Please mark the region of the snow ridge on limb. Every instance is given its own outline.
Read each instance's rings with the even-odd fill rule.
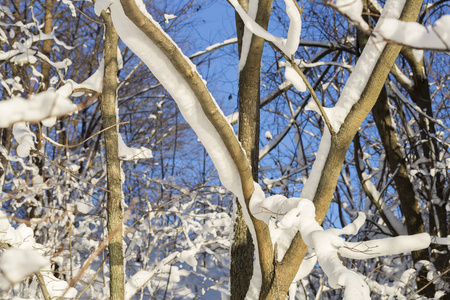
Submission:
[[[0,290],[4,291],[21,282],[31,275],[43,278],[39,283],[51,299],[56,299],[64,295],[69,298],[74,298],[77,294],[76,288],[69,287],[69,284],[65,281],[57,278],[50,272],[44,270],[51,270],[51,263],[50,258],[44,254],[47,250],[44,246],[36,242],[32,228],[29,227],[24,224],[20,224],[17,228],[12,227],[4,211],[0,210],[0,247],[3,251],[2,258],[0,262],[0,269],[2,274],[0,274]]]
[[[370,37],[347,82],[335,106],[329,114],[330,120],[335,131],[338,132],[342,124],[345,120],[351,109],[358,101],[360,98],[383,51],[387,43],[371,38]],[[398,19],[401,14],[406,0],[399,0],[397,1],[389,1],[386,3],[379,21],[375,28],[375,32],[381,26],[386,18],[391,18]]]
[[[363,30],[369,30],[370,28],[369,26],[362,17],[363,5],[362,1],[360,0],[336,0],[336,9],[347,16],[349,18],[356,24],[360,26]]]
[[[68,99],[53,91],[49,90],[35,95],[31,95],[28,100],[22,98],[17,96],[11,98],[0,102],[0,128],[6,128],[13,124],[13,135],[18,143],[17,154],[21,157],[26,157],[30,155],[30,152],[34,147],[35,136],[30,130],[27,122],[38,122],[42,121],[45,125],[50,120],[56,120],[56,117],[76,112],[77,106]]]
[[[335,149],[337,154],[341,150],[337,150],[346,140],[349,144],[353,138],[355,130],[360,126],[357,123],[361,124],[376,99],[373,91],[365,95],[365,92],[375,88],[381,87],[378,81],[371,80],[375,75],[380,76],[384,76],[383,72],[388,73],[391,68],[385,68],[387,61],[383,64],[379,64],[380,59],[385,60],[393,58],[392,51],[385,51],[386,43],[375,41],[369,38],[369,40],[346,83],[339,99],[334,107],[327,109],[327,115],[336,134],[335,141],[332,140],[328,130],[324,130],[324,136],[322,137],[316,157],[321,159],[319,163],[316,161],[313,166],[308,180],[302,192],[301,198],[314,199],[318,212],[318,218],[321,223],[328,209],[331,198],[332,191],[329,187],[329,181],[336,182],[338,174],[337,169],[339,161],[339,171],[341,166],[341,161],[337,159],[336,154],[330,155],[330,149]],[[405,0],[399,0],[397,1],[387,1],[377,26],[378,27],[385,17],[399,18],[405,5]],[[359,105],[358,114],[351,112],[356,105]],[[342,126],[346,129],[344,131],[340,130]],[[364,107],[364,113],[361,111]],[[316,196],[320,193],[320,197]]]
[[[121,39],[148,67],[175,100],[183,116],[196,133],[206,149],[218,171],[219,177],[223,185],[235,194],[240,201],[244,200],[248,202],[254,190],[254,184],[249,163],[245,154],[231,126],[206,87],[206,84],[197,71],[195,66],[181,51],[173,41],[152,18],[141,1],[128,0],[116,1],[96,1],[100,8],[96,7],[96,11],[109,7],[114,25]],[[254,277],[256,278],[249,290],[260,293],[261,279],[258,252],[255,251]],[[256,234],[248,211],[244,209],[244,217],[256,244]],[[242,207],[247,207],[247,203],[241,202]]]
[[[289,57],[293,55],[298,47],[300,38],[301,25],[301,21],[300,14],[296,6],[293,2],[293,0],[285,0],[287,14],[290,19],[290,23],[287,38],[278,37],[270,33],[255,22],[244,10],[236,0],[230,0],[229,2],[231,3],[243,21],[246,27],[254,34],[274,44],[281,50]]]
[[[384,39],[412,47],[424,50],[425,49],[445,51],[450,50],[450,34],[448,30],[450,26],[450,15],[444,15],[436,21],[434,25],[430,25],[426,27],[416,22],[404,22],[393,18],[385,19],[383,23],[375,33],[378,38]]]
[[[17,122],[38,122],[54,116],[60,116],[74,112],[78,107],[65,97],[64,97],[53,91],[47,91],[34,95],[30,96],[30,99],[26,100],[20,97],[13,97],[10,99],[0,102],[0,128],[5,128]]]
[[[146,11],[141,1],[138,6],[135,1],[123,0],[124,11],[119,1],[115,1],[109,6],[114,24],[121,38],[146,64],[157,78],[174,98],[184,117],[197,134],[209,153],[218,171],[222,184],[236,195],[251,194],[253,187],[253,180],[248,182],[251,177],[251,172],[243,151],[231,127],[213,98],[195,67],[171,39],[152,18]],[[247,186],[241,187],[241,177],[247,177]]]
[[[247,26],[245,26],[242,41],[242,45],[241,56],[239,61],[238,66],[239,73],[244,69],[248,56],[250,49],[252,37],[252,33]],[[255,22],[259,4],[259,0],[249,0],[248,3],[249,4],[248,13],[249,18]]]
[[[235,37],[236,38],[231,38],[221,42],[208,46],[205,50],[199,51],[189,56],[190,59],[192,59],[202,55],[208,53],[212,52],[222,47],[233,44],[237,43],[237,38]]]
[[[360,242],[347,242],[339,235],[356,235],[365,222],[366,218],[364,213],[360,212],[354,221],[342,229],[332,229],[324,230],[316,220],[315,207],[311,200],[300,198],[289,198],[279,195],[264,198],[263,190],[257,190],[252,197],[251,207],[254,216],[265,222],[275,222],[280,229],[297,229],[310,250],[311,256],[314,252],[319,264],[327,275],[331,288],[338,288],[345,287],[344,299],[370,299],[370,290],[362,277],[344,266],[339,256],[355,259],[367,259],[386,255],[390,255],[418,250],[429,246],[431,239],[428,233],[423,233],[410,236],[404,236]],[[297,279],[301,279],[310,268],[312,263],[304,260],[305,264],[300,269]],[[288,237],[289,231],[276,231],[287,236],[278,237],[281,241]]]

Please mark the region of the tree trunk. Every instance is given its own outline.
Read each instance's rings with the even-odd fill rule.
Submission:
[[[53,28],[52,24],[53,20],[53,12],[54,0],[45,0],[45,8],[44,31],[45,34],[49,34],[52,32]],[[50,78],[50,69],[51,67],[49,63],[45,61],[42,62],[43,85],[42,90],[48,90],[49,86]],[[52,39],[48,39],[43,42],[43,54],[50,58],[51,50],[52,45],[53,41]]]
[[[107,173],[107,187],[108,191],[107,200],[107,224],[108,234],[113,235],[108,245],[109,251],[110,277],[110,299],[117,300],[124,299],[124,273],[122,241],[123,213],[121,204],[122,200],[121,166],[118,151],[118,131],[117,126],[114,126],[104,132],[106,153]],[[116,94],[117,86],[117,54],[118,36],[113,26],[110,15],[103,11],[102,14],[106,29],[105,34],[105,46],[104,55],[105,67],[103,89],[101,100],[102,121],[104,129],[118,123]]]
[[[420,210],[420,200],[416,194],[413,184],[409,176],[407,166],[405,162],[404,152],[395,130],[385,87],[383,87],[372,110],[372,114],[378,130],[387,158],[396,188],[398,197],[400,201],[400,208],[405,220],[407,231],[409,235],[425,232],[424,224]],[[430,95],[428,90],[423,89],[423,80],[415,80],[415,87],[406,87],[412,98],[420,98],[423,103],[427,98],[431,108],[431,102]],[[430,260],[428,249],[422,249],[417,251],[412,252],[413,261],[417,262],[421,260]],[[417,280],[419,290],[429,282],[426,277],[427,269],[419,270],[419,275]],[[434,289],[433,285],[429,285],[422,293],[428,297],[433,297],[434,293]],[[367,40],[363,40],[363,35],[358,31],[358,37],[359,45],[363,48]],[[411,51],[403,47],[402,52],[403,56],[414,57]],[[418,69],[421,69],[421,76],[425,75],[423,65],[416,69],[416,74]],[[424,150],[426,157],[430,152],[429,148]],[[417,90],[421,91],[415,93],[411,90]],[[421,278],[423,272],[425,277]]]
[[[423,220],[420,211],[420,205],[419,200],[415,193],[415,190],[409,176],[408,172],[402,152],[402,147],[397,138],[390,110],[385,88],[384,87],[377,101],[372,110],[373,116],[381,138],[383,146],[385,149],[387,158],[393,177],[400,203],[400,208],[405,219],[407,230],[409,235],[425,232]],[[413,261],[416,263],[421,260],[430,260],[428,249],[417,250],[412,252]],[[424,287],[429,281],[426,277],[427,269],[419,270],[419,275],[417,279],[418,289]],[[431,284],[426,287],[421,294],[430,297],[434,297],[434,285]]]
[[[5,149],[6,153],[9,154],[11,149],[12,143],[12,126],[7,127],[9,128],[1,128],[0,131],[0,145],[2,145]],[[9,162],[6,156],[4,156],[0,151],[0,192],[3,192],[4,182],[6,177],[7,171],[7,169]]]
[[[415,194],[413,185],[409,178],[408,172],[405,164],[401,145],[397,138],[387,98],[386,90],[383,88],[377,101],[372,110],[373,116],[384,147],[386,152],[387,159],[390,167],[397,190],[398,196],[400,200],[402,214],[404,215],[408,234],[415,234],[424,232],[423,220],[420,213],[419,200]],[[429,259],[427,250],[413,251],[413,257],[415,262],[422,259]]]
[[[387,76],[401,49],[401,45],[388,44],[381,53],[379,58],[363,91],[359,100],[352,108],[341,126],[339,131],[331,137],[331,143],[327,158],[320,176],[319,183],[315,193],[313,201],[316,208],[316,218],[320,224],[322,223],[329,208],[337,183],[338,178],[349,146],[360,126],[374,105],[383,86]],[[281,263],[277,264],[277,274],[280,273],[288,280],[292,280],[300,264],[307,249],[299,233],[298,232]],[[413,0],[406,3],[400,18],[403,21],[415,21],[422,5],[422,0]],[[270,295],[278,295],[278,290],[273,290],[279,286],[274,285],[270,291]],[[282,294],[279,299],[284,299]],[[292,275],[287,276],[288,272]]]
[[[264,40],[252,34],[250,47],[245,65],[239,74],[239,89],[238,93],[239,109],[239,139],[251,165],[253,180],[258,181],[258,176],[260,119],[259,115],[260,105],[260,79],[261,61],[264,44]],[[236,218],[234,228],[234,239],[231,251],[231,266],[230,273],[231,299],[244,299],[248,290],[253,271],[254,249],[253,241],[243,216],[240,204],[236,201]],[[272,0],[267,1],[260,1],[256,21],[261,27],[267,28],[271,10]],[[239,56],[242,57],[243,36],[245,27],[239,15],[235,13],[238,42]],[[244,0],[239,3],[248,12],[248,1]],[[257,222],[260,228],[268,227],[262,222],[254,219],[253,223]],[[268,236],[263,243],[269,242],[271,247],[270,236]],[[260,259],[266,259],[264,256]]]
[[[419,107],[423,111],[425,115],[420,114],[418,122],[420,130],[420,134],[422,142],[423,154],[428,160],[424,167],[426,168],[428,174],[432,174],[434,170],[440,170],[435,166],[440,162],[439,151],[439,147],[436,138],[436,124],[431,120],[434,116],[432,105],[432,98],[430,94],[430,88],[424,60],[416,60],[412,50],[406,48],[402,50],[402,54],[408,62],[411,67],[413,75],[414,87],[407,89],[411,98]],[[448,236],[448,224],[445,206],[449,201],[446,197],[444,192],[445,184],[444,176],[441,171],[437,171],[434,176],[423,176],[424,184],[427,190],[428,206],[430,225],[430,234],[436,236],[443,237]],[[449,266],[449,261],[450,255],[446,246],[434,244],[430,247],[437,251],[432,251],[433,263],[438,271],[445,271]],[[450,282],[449,276],[443,278],[446,282]]]

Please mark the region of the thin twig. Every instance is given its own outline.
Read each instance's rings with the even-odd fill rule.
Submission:
[[[36,272],[35,275],[38,281],[40,286],[45,300],[51,300],[51,298],[47,288],[45,284],[45,282],[43,276],[40,272]]]
[[[51,139],[45,135],[43,133],[42,137],[51,144],[56,147],[65,148],[72,148],[77,147],[96,136],[109,129],[115,126],[119,125],[128,124],[129,122],[130,121],[126,121],[124,122],[120,122],[107,127],[99,131],[81,142],[77,144],[73,145],[63,145],[56,142]]]
[[[302,79],[316,104],[329,131],[332,136],[336,135],[336,133],[333,128],[325,111],[313,88],[310,84],[303,72],[301,70],[295,62],[295,59],[293,54],[292,57],[289,57],[280,49],[273,43],[269,41],[267,42],[273,47],[285,58],[288,63],[290,63],[293,68]]]
[[[289,61],[293,68],[298,74],[302,79],[310,93],[317,106],[318,107],[323,119],[327,126],[329,130],[331,135],[333,136],[336,134],[326,113],[316,94],[313,88],[312,87],[304,74],[295,62],[294,56],[292,56],[289,60]]]
[[[91,21],[103,26],[104,24],[104,23],[97,21],[93,19],[83,12],[81,9],[74,5],[75,8],[84,16]]]
[[[430,281],[425,285],[421,288],[412,294],[408,299],[408,300],[412,299],[413,296],[417,294],[423,290],[428,286],[441,277],[450,271],[450,268],[449,268],[446,270],[438,276],[434,278],[434,279]]]
[[[49,161],[53,164],[58,168],[63,171],[71,175],[81,181],[85,183],[93,186],[102,190],[107,191],[105,192],[110,192],[108,189],[104,188],[92,183],[82,179],[82,178],[73,173],[65,167],[61,166],[52,160],[42,153],[37,150],[33,150],[32,152],[39,155],[43,157]]]
[[[105,262],[106,262],[107,256],[105,256],[102,262],[96,272],[93,276],[91,280],[88,284],[80,293],[77,297],[76,300],[80,299],[81,295],[91,286],[98,274],[102,268]]]

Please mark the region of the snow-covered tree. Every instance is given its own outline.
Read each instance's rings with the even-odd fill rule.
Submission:
[[[219,43],[200,49],[194,37],[203,38],[202,12],[211,2],[144,2],[132,0],[60,1],[47,0],[43,3],[12,1],[0,6],[0,78],[2,85],[0,106],[2,211],[0,229],[2,252],[0,288],[4,297],[133,298],[189,298],[276,299],[344,298],[443,297],[449,293],[448,217],[450,208],[449,167],[448,76],[449,22],[445,0],[423,5],[421,1],[304,1],[232,0],[218,4],[236,17],[236,23],[228,17],[221,26],[235,29]],[[237,78],[222,89],[231,60]],[[232,99],[237,94],[237,110],[233,112],[223,94]]]

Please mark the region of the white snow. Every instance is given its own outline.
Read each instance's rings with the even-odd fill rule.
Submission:
[[[295,198],[287,198],[281,195],[277,195],[266,198],[260,188],[255,187],[255,192],[251,199],[250,208],[255,217],[269,224],[277,224],[277,231],[272,225],[271,232],[281,254],[276,258],[280,262],[296,231],[292,231],[294,228],[300,232],[304,241],[310,248],[310,252],[315,254],[320,265],[329,278],[330,287],[334,288],[345,287],[344,299],[355,299],[354,297],[365,299],[370,299],[368,286],[358,274],[347,269],[342,263],[339,256],[357,259],[364,259],[413,251],[428,247],[431,240],[429,234],[425,233],[409,236],[404,236],[360,242],[347,242],[339,235],[356,235],[366,220],[364,213],[360,213],[353,222],[341,229],[332,229],[324,230],[315,219],[315,206],[309,199]],[[311,263],[306,262],[297,275],[300,279],[310,267]]]
[[[414,82],[405,74],[403,73],[397,65],[398,64],[394,64],[393,69],[394,67],[395,71],[399,76],[409,87],[413,87],[414,86]]]
[[[212,51],[216,49],[220,48],[224,46],[232,44],[237,43],[237,38],[230,38],[232,39],[228,39],[222,42],[217,43],[209,46],[203,51],[199,51],[191,55],[190,58],[193,58],[201,55]]]
[[[313,166],[307,181],[305,184],[301,194],[302,198],[313,200],[314,198],[321,174],[325,164],[331,145],[331,135],[327,127],[325,126],[322,138],[316,156]],[[313,102],[311,99],[309,103]]]
[[[288,39],[283,38],[275,36],[267,31],[259,25],[247,14],[236,0],[230,0],[230,2],[234,7],[236,11],[239,15],[243,21],[246,27],[254,34],[268,41],[272,42],[282,51],[289,57],[294,54],[299,44],[295,41],[299,41],[300,37],[301,23],[299,13],[297,9],[294,5],[290,0],[285,0],[286,7],[288,15],[290,18],[292,17],[288,33]]]
[[[245,26],[243,35],[242,40],[242,44],[240,57],[238,65],[238,69],[240,73],[245,66],[248,56],[250,48],[252,37],[252,31],[246,26]],[[249,0],[248,3],[248,9],[247,16],[253,21],[255,21],[258,8],[259,0]]]
[[[195,269],[197,266],[197,260],[195,256],[198,252],[198,250],[195,246],[187,250],[181,252],[178,259],[181,262],[185,262]]]
[[[370,181],[370,179],[366,173],[362,173],[363,180],[365,180],[365,184],[372,195],[374,200],[380,205],[383,212],[386,217],[389,221],[389,222],[395,230],[399,235],[407,235],[407,229],[405,225],[396,217],[387,205],[382,199],[381,195],[378,191],[374,184]]]
[[[287,38],[284,42],[285,44],[285,53],[289,56],[293,56],[298,48],[300,43],[301,29],[302,28],[301,15],[293,1],[289,0],[285,0],[286,12],[290,20]]]
[[[419,62],[423,61],[424,55],[424,50],[420,49],[412,49],[413,54],[417,62]]]
[[[170,20],[177,18],[177,16],[172,14],[164,14],[165,23],[167,23],[165,24],[169,23]]]
[[[372,71],[378,61],[379,56],[384,48],[385,43],[369,39],[367,44],[352,73],[347,81],[336,105],[332,108],[324,108],[334,130],[338,132],[343,122],[353,106],[360,98],[362,92],[368,81]],[[331,144],[330,140],[331,136],[326,126],[321,140],[314,164],[307,182],[300,197],[313,200],[319,181]],[[379,22],[380,24],[385,17],[399,17],[404,5],[405,1],[387,1]],[[316,107],[311,99],[309,108]]]
[[[132,160],[136,161],[140,159],[145,159],[152,158],[153,156],[152,152],[149,148],[142,147],[139,149],[135,148],[131,148],[126,145],[120,133],[119,133],[118,137],[119,155],[120,159],[125,161],[129,161]]]
[[[102,92],[103,85],[104,69],[104,60],[102,59],[99,64],[98,68],[91,76],[81,83],[79,84],[70,79],[66,81],[64,85],[57,89],[56,93],[64,97],[68,97],[72,95],[72,93],[74,97],[80,96],[84,94],[84,92],[80,92],[73,93],[75,89],[86,89],[98,92]]]
[[[19,283],[29,276],[38,272],[43,269],[50,269],[50,260],[43,256],[45,252],[41,244],[36,243],[34,236],[33,229],[22,223],[16,230],[11,226],[4,211],[0,210],[0,241],[8,244],[12,247],[3,250],[0,262],[0,269],[2,273],[0,276],[0,289],[8,289],[10,284]],[[67,297],[71,298],[76,296],[77,292],[74,288],[69,288],[69,284],[62,280],[57,279],[52,275],[46,272],[43,277],[51,297],[60,297],[64,292]],[[3,275],[8,281],[1,280]]]
[[[148,271],[144,270],[141,270],[136,273],[130,278],[128,280],[126,283],[125,288],[125,299],[130,299],[134,295],[135,291],[142,287],[144,287],[147,282],[151,279],[154,274]]]
[[[383,8],[378,1],[379,0],[369,0],[369,1],[375,8],[376,9],[381,13],[382,13],[383,9]]]
[[[81,212],[83,214],[88,214],[94,207],[83,202],[79,201],[77,201],[76,204],[77,211]]]
[[[290,82],[291,82],[294,87],[300,92],[305,92],[307,88],[306,85],[303,80],[300,76],[295,70],[289,62],[286,62],[285,73],[285,78]]]
[[[449,245],[450,247],[450,236],[444,237],[439,237],[435,236],[431,239],[433,239],[433,243],[439,244],[442,245]]]
[[[368,25],[362,17],[361,15],[363,10],[363,4],[361,0],[336,0],[336,6],[339,11],[344,14],[348,16],[352,21],[361,26],[362,29],[366,30],[370,29]]]
[[[445,15],[436,21],[434,25],[430,25],[426,27],[416,22],[406,22],[400,21],[394,18],[386,18],[382,23],[375,31],[379,36],[380,39],[385,39],[406,45],[416,48],[423,49],[450,50],[450,31],[447,29],[450,28],[450,15]]]
[[[14,137],[18,144],[16,151],[17,151],[17,155],[20,157],[26,157],[30,155],[30,151],[34,149],[34,145],[35,137],[34,133],[31,132],[27,123],[23,122],[18,122],[13,125],[12,132]]]
[[[60,116],[74,112],[77,108],[76,105],[66,98],[53,91],[49,90],[35,95],[31,95],[29,99],[27,100],[20,97],[12,97],[11,99],[0,101],[0,127],[5,128],[17,122],[36,122],[55,116]]]
[[[378,239],[361,242],[346,242],[344,247],[338,249],[341,256],[354,259],[367,259],[387,255],[391,255],[401,253],[405,253],[426,248],[430,245],[431,239],[430,235],[426,233],[417,234],[408,236],[400,236],[389,238]]]
[[[95,2],[94,11],[97,16],[100,16],[102,10],[105,10],[105,12],[108,8],[113,2],[112,0],[96,0]]]
[[[339,128],[352,107],[360,98],[362,92],[365,87],[382,51],[386,44],[385,42],[369,39],[358,61],[355,66],[353,71],[347,81],[339,99],[332,111],[328,115],[329,118],[335,130]],[[383,9],[383,13],[375,29],[376,31],[387,18],[399,18],[405,2],[404,0],[400,0],[398,1],[388,1]]]
[[[42,274],[42,275],[48,291],[50,295],[51,299],[58,299],[58,298],[63,296],[67,299],[71,299],[75,298],[78,293],[76,289],[72,287],[69,287],[69,284],[65,281],[57,278],[50,272],[46,272]]]
[[[29,250],[25,250],[14,248],[4,249],[3,252],[2,257],[0,265],[0,269],[4,275],[10,282],[15,283],[20,282],[30,275],[35,273],[39,271],[42,267],[48,264],[48,260],[41,255],[33,251]]]
[[[162,270],[165,266],[176,258],[179,254],[179,252],[174,252],[164,258],[156,267],[156,268],[150,271],[142,270],[139,271],[130,278],[129,278],[125,284],[125,299],[130,300],[136,293],[140,288],[145,287],[145,284],[147,284],[151,278],[152,278]]]
[[[340,230],[336,229],[325,230],[319,225],[315,219],[315,208],[312,202],[307,199],[300,199],[297,208],[293,210],[295,213],[295,217],[288,220],[284,225],[295,226],[299,230],[304,241],[317,256],[318,262],[328,277],[330,286],[334,288],[345,287],[344,299],[370,299],[370,292],[368,287],[362,279],[354,272],[347,269],[342,263],[338,255],[338,249],[344,246],[344,240],[337,235],[347,233],[355,233],[366,219],[361,213],[354,223]]]
[[[226,117],[229,124],[230,123],[232,125],[237,123],[239,118],[239,112],[235,112],[231,114]]]

